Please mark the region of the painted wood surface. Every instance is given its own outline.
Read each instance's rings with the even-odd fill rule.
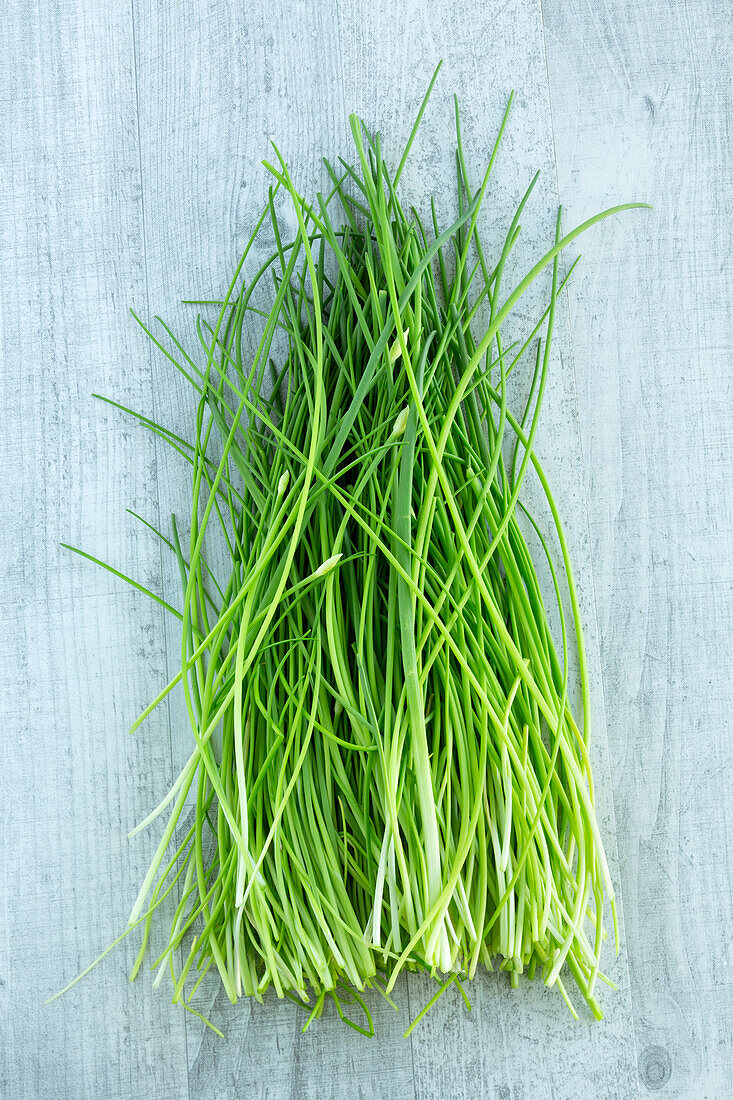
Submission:
[[[680,1097],[723,1097],[731,1094],[733,1033],[733,831],[731,824],[733,682],[729,673],[733,606],[733,267],[733,156],[731,151],[733,15],[730,6],[705,2],[592,5],[571,0],[553,0],[544,10],[559,188],[571,220],[624,188],[655,205],[643,226],[614,220],[601,230],[591,258],[569,291],[610,744],[641,1093]]]
[[[190,0],[183,6],[80,1],[38,7],[13,0],[0,27],[2,433],[0,451],[6,519],[2,533],[2,717],[10,752],[3,771],[0,1095],[11,1097],[527,1097],[726,1096],[732,1068],[731,688],[726,672],[733,619],[733,408],[731,404],[731,21],[722,7],[705,2],[594,5],[573,0],[391,2]],[[606,222],[582,243],[583,261],[558,318],[557,351],[538,448],[556,487],[575,561],[588,636],[595,714],[593,757],[614,878],[623,887],[625,932],[603,1023],[571,1023],[560,998],[537,985],[512,991],[499,975],[486,975],[472,985],[473,1012],[447,996],[405,1042],[405,1022],[430,995],[414,976],[397,986],[401,1012],[377,1009],[378,1039],[368,1042],[328,1015],[303,1037],[296,1007],[275,1001],[232,1009],[211,984],[201,1004],[227,1035],[222,1042],[143,978],[125,982],[137,946],[124,944],[63,999],[44,1009],[42,1002],[121,931],[156,840],[154,830],[128,843],[124,834],[164,793],[188,745],[184,718],[175,701],[131,740],[124,730],[166,677],[179,640],[154,606],[59,547],[60,540],[83,546],[172,599],[177,591],[172,565],[126,507],[156,523],[185,508],[188,472],[151,438],[88,396],[101,391],[184,429],[191,414],[187,394],[138,332],[125,308],[164,316],[184,338],[196,339],[182,297],[220,294],[267,189],[261,162],[273,137],[306,190],[322,182],[320,155],[349,154],[347,112],[357,110],[398,149],[438,58],[446,62],[403,186],[418,207],[435,190],[443,214],[451,212],[452,92],[459,94],[469,157],[480,172],[512,86],[517,96],[484,231],[496,243],[508,211],[537,167],[543,173],[533,211],[523,223],[523,263],[548,242],[559,198],[568,226],[618,199],[652,200],[655,211]]]
[[[157,509],[157,478],[153,442],[113,420],[89,394],[114,391],[136,403],[153,399],[147,346],[125,317],[126,302],[145,293],[134,54],[129,13],[111,3],[52,5],[42,18],[33,4],[12,3],[0,25],[2,188],[0,227],[2,238],[2,483],[6,518],[2,538],[2,724],[10,751],[2,769],[3,875],[1,1091],[7,1097],[169,1097],[187,1094],[185,1024],[147,981],[130,986],[125,979],[136,948],[126,944],[54,1008],[42,1003],[124,928],[134,887],[154,851],[154,836],[130,845],[125,833],[150,807],[171,770],[170,736],[163,711],[144,737],[132,740],[124,732],[129,715],[149,698],[165,675],[164,620],[152,604],[59,548],[61,540],[83,546],[154,585],[160,583],[160,554],[154,542],[124,512]]]

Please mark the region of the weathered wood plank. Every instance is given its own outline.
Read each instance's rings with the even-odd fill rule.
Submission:
[[[272,179],[259,162],[272,157],[271,138],[290,163],[296,183],[313,193],[328,182],[320,157],[344,152],[348,129],[341,87],[338,27],[334,3],[199,3],[159,10],[136,4],[141,143],[150,313],[159,312],[191,347],[195,347],[195,309],[178,305],[183,297],[215,298],[223,294],[243,247],[261,211]],[[380,1038],[372,1044],[343,1025],[333,1009],[302,1036],[305,1017],[291,1002],[269,997],[264,1005],[242,1003],[233,1009],[216,981],[203,988],[199,1005],[226,1036],[225,1042],[195,1021],[188,1020],[188,1052],[191,1094],[218,1100],[227,1097],[401,1097],[412,1092],[411,1046],[400,1038],[405,1024],[386,1003],[373,1005]],[[161,358],[153,357],[156,408],[162,421],[188,436],[195,407],[187,387]],[[185,518],[190,508],[190,477],[176,458],[159,449],[158,460],[161,513],[177,510]],[[187,718],[173,704],[173,735],[182,753],[191,751]],[[166,593],[175,599],[180,589],[176,572],[166,577]],[[250,272],[265,258],[261,248],[253,254]]]
[[[731,370],[733,166],[729,125],[733,104],[729,61],[733,30],[730,7],[700,0],[640,5],[614,0],[600,7],[570,0],[545,0],[544,9],[560,195],[571,217],[620,196],[649,200],[656,209],[637,219],[608,224],[570,292],[606,696],[642,1094],[682,1097],[729,1096],[733,1061],[733,834],[730,830],[733,690],[728,668],[733,606],[733,428]]]
[[[453,162],[454,137],[452,93],[457,92],[463,111],[463,135],[476,178],[483,172],[511,88],[516,92],[514,107],[487,203],[484,234],[492,248],[502,241],[510,216],[536,169],[543,170],[537,194],[522,220],[523,245],[504,281],[507,291],[552,242],[557,200],[550,114],[539,3],[513,2],[498,8],[455,0],[437,5],[374,3],[340,0],[339,7],[345,103],[382,131],[393,157],[407,136],[424,90],[439,58],[444,58],[443,70],[404,179],[404,192],[420,205],[429,193],[437,190],[444,218],[455,212]],[[469,990],[475,1008],[468,1015],[457,995],[440,1003],[412,1035],[417,1097],[629,1096],[638,1089],[626,957],[613,964],[611,949],[606,959],[621,990],[603,997],[608,1019],[597,1025],[585,1018],[574,1026],[558,994],[525,983],[512,992],[504,975],[483,975]],[[596,632],[593,586],[577,407],[571,359],[567,310],[564,304],[556,324],[556,349],[537,447],[553,486],[571,545],[587,637],[595,719],[593,758],[603,825],[616,882],[615,839]],[[518,308],[519,330],[509,330],[508,341],[528,324],[548,290],[544,281],[540,293],[529,293]],[[409,976],[412,1012],[432,995],[426,982]],[[597,211],[592,204],[575,211],[576,222]],[[583,247],[591,255],[599,243],[589,236]]]
[[[231,1007],[211,988],[202,1005],[228,1034],[225,1044],[189,1021],[187,1050],[183,1019],[145,979],[126,984],[134,947],[122,947],[65,999],[44,1010],[40,1003],[121,930],[156,834],[126,842],[123,833],[159,799],[172,775],[167,715],[162,712],[135,741],[123,736],[127,723],[164,680],[178,640],[157,611],[93,566],[60,553],[59,539],[80,543],[173,598],[178,580],[154,543],[122,510],[129,505],[151,520],[186,506],[187,474],[142,432],[86,398],[95,389],[150,409],[175,427],[188,426],[190,398],[125,317],[128,302],[189,332],[191,313],[175,303],[189,293],[219,294],[266,190],[265,172],[254,168],[274,136],[304,185],[319,181],[318,156],[348,149],[346,113],[356,108],[398,147],[439,56],[447,63],[403,186],[418,201],[438,187],[444,217],[451,211],[452,90],[462,96],[465,138],[479,170],[512,85],[519,95],[497,174],[487,232],[495,242],[507,211],[536,166],[545,170],[535,214],[523,221],[526,259],[550,239],[555,196],[553,154],[539,5],[520,0],[501,7],[443,0],[430,6],[339,3],[198,3],[161,12],[89,3],[55,5],[43,15],[15,0],[0,27],[0,133],[5,187],[0,198],[3,375],[1,457],[6,505],[0,598],[11,619],[2,642],[2,722],[14,751],[4,769],[1,1094],[11,1096],[294,1096],[628,1096],[637,1092],[629,987],[633,996],[641,1092],[714,1097],[728,1093],[731,1068],[731,834],[729,822],[731,684],[719,676],[733,618],[733,430],[730,411],[731,231],[729,15],[703,0],[641,6],[613,0],[601,11],[573,0],[545,0],[544,12],[560,195],[569,225],[617,198],[648,197],[657,209],[644,220],[612,222],[588,239],[570,298],[580,406],[578,421],[567,312],[562,312],[540,451],[556,486],[576,564],[587,626],[596,712],[594,760],[611,856],[615,851],[601,698],[607,696],[632,985],[623,956],[614,973],[622,989],[605,997],[606,1023],[572,1025],[558,999],[537,987],[510,991],[496,974],[472,986],[473,1013],[448,996],[405,1044],[400,1038],[408,1013],[378,1009],[379,1042],[368,1043],[329,1017],[300,1037],[300,1018],[291,1004]],[[413,977],[397,996],[413,1014],[430,993]],[[173,707],[173,754],[186,751],[185,722]],[[137,48],[142,174],[138,146],[133,29]],[[601,624],[603,683],[595,634],[595,600]]]
[[[167,719],[163,712],[145,736],[132,740],[124,730],[165,674],[160,613],[96,567],[59,549],[60,539],[82,546],[153,585],[160,584],[158,550],[123,511],[127,506],[156,513],[156,478],[154,446],[138,434],[121,430],[89,393],[97,389],[147,402],[151,389],[145,349],[125,310],[129,294],[144,294],[138,149],[130,11],[115,3],[45,5],[42,19],[33,4],[12,2],[0,22],[0,145],[3,173],[0,213],[2,304],[2,458],[4,505],[0,598],[6,622],[2,640],[2,726],[8,751],[3,765],[2,952],[1,1094],[10,1097],[187,1097],[183,1017],[145,983],[126,983],[137,945],[123,946],[64,999],[46,1008],[42,1002],[85,966],[122,930],[151,852],[151,838],[130,846],[124,834],[162,793],[171,777]]]

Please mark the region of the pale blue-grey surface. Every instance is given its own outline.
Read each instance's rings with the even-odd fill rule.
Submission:
[[[733,847],[731,642],[733,638],[733,187],[730,5],[706,0],[543,0],[370,0],[193,0],[158,4],[109,0],[10,0],[0,24],[0,277],[2,534],[0,582],[3,766],[0,961],[0,1096],[11,1098],[350,1097],[444,1098],[728,1097],[733,1073]],[[130,321],[126,306],[164,315],[183,335],[192,321],[180,298],[220,295],[268,185],[260,163],[274,137],[303,188],[321,181],[320,156],[349,152],[347,113],[356,109],[398,149],[438,58],[446,62],[403,186],[418,205],[431,190],[451,209],[452,92],[462,99],[465,138],[478,173],[512,87],[517,99],[489,205],[486,236],[498,240],[508,208],[538,166],[543,172],[534,209],[523,222],[524,260],[548,240],[558,199],[568,226],[618,200],[647,199],[655,210],[607,221],[583,242],[584,257],[557,318],[557,351],[538,448],[553,478],[579,576],[595,704],[594,764],[613,873],[623,898],[622,954],[612,970],[620,991],[604,995],[605,1022],[572,1024],[559,997],[537,985],[512,992],[498,974],[483,976],[472,988],[473,1012],[447,996],[405,1042],[405,1020],[430,994],[413,976],[397,988],[404,1010],[378,1009],[379,1037],[369,1043],[328,1016],[302,1037],[300,1016],[289,1002],[231,1008],[211,986],[202,1004],[228,1037],[222,1042],[143,978],[126,983],[137,945],[123,945],[66,997],[46,1008],[41,1003],[121,930],[158,837],[124,835],[163,796],[188,745],[182,715],[161,710],[133,740],[124,730],[165,679],[178,642],[161,612],[108,575],[59,550],[61,540],[81,545],[173,599],[177,579],[154,539],[124,511],[129,507],[154,522],[186,507],[187,472],[152,438],[89,397],[101,391],[185,430],[191,411],[187,393]]]

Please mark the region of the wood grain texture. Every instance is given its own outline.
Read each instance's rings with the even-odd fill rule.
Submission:
[[[130,846],[125,835],[171,779],[169,733],[163,711],[145,736],[132,741],[124,730],[165,674],[162,616],[144,599],[58,546],[61,540],[80,545],[155,586],[160,583],[158,547],[134,527],[124,508],[155,509],[157,488],[153,443],[121,429],[89,395],[99,389],[146,403],[152,395],[146,348],[126,314],[127,296],[145,293],[131,14],[116,3],[52,5],[41,19],[33,4],[11,3],[0,25],[0,141],[3,175],[0,209],[2,305],[2,458],[4,511],[0,589],[5,627],[2,640],[2,729],[8,750],[2,771],[1,1094],[10,1097],[176,1097],[188,1095],[183,1018],[145,982],[129,986],[125,978],[138,947],[125,945],[65,998],[46,1008],[42,1002],[84,967],[124,928],[154,838]]]
[[[9,619],[0,654],[3,727],[13,750],[4,769],[0,1002],[0,1097],[288,1097],[543,1098],[728,1095],[732,1066],[731,956],[730,681],[719,678],[733,623],[733,425],[729,364],[731,307],[730,20],[707,0],[640,6],[609,0],[602,9],[581,0],[435,1],[432,5],[344,0],[197,0],[167,5],[78,1],[38,8],[14,0],[0,25],[2,350],[0,463],[5,497],[0,598]],[[227,1036],[224,1042],[170,1005],[166,990],[124,980],[137,945],[122,946],[63,1000],[43,1009],[41,1002],[121,930],[157,838],[156,828],[128,843],[124,834],[163,794],[189,744],[185,716],[175,701],[131,740],[124,731],[176,662],[179,639],[157,610],[92,565],[59,552],[59,540],[81,544],[176,602],[178,573],[125,507],[160,525],[187,508],[188,470],[144,432],[86,396],[100,389],[188,435],[192,405],[185,387],[137,331],[125,308],[160,314],[194,346],[193,314],[181,297],[220,295],[266,195],[268,178],[259,165],[274,137],[303,189],[324,185],[320,155],[351,154],[346,114],[355,109],[382,131],[393,154],[403,141],[438,57],[446,62],[403,185],[418,207],[435,190],[443,219],[454,209],[452,91],[459,93],[469,162],[481,172],[511,87],[518,95],[493,185],[484,235],[493,246],[536,167],[544,173],[522,231],[521,266],[549,244],[559,193],[568,227],[615,200],[649,198],[656,212],[607,223],[583,242],[584,260],[557,321],[555,357],[538,445],[567,526],[587,632],[595,718],[593,760],[614,881],[623,883],[628,935],[613,974],[621,989],[604,997],[607,1021],[572,1024],[560,999],[537,984],[512,991],[497,973],[474,982],[471,1013],[448,994],[406,1042],[401,1032],[432,991],[414,975],[397,987],[401,1013],[377,1005],[378,1039],[368,1043],[328,1014],[303,1037],[301,1015],[290,1002],[231,1007],[212,982],[198,1002]],[[529,296],[517,312],[526,324],[541,298]],[[612,779],[622,860],[616,858]],[[605,691],[611,742],[610,763],[604,721]]]
[[[731,149],[733,16],[730,7],[699,0],[638,5],[622,0],[601,7],[574,0],[543,0],[560,192],[572,218],[590,203],[601,206],[620,192],[655,204],[643,222],[606,224],[594,262],[582,266],[570,292],[612,762],[642,1095],[713,1098],[730,1095],[733,1064],[733,837],[731,810],[733,686],[729,672],[733,601],[733,392],[731,373],[733,298],[732,252],[733,160]]]

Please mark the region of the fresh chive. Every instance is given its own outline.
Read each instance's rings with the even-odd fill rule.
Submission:
[[[596,816],[589,755],[590,699],[582,627],[569,550],[555,501],[535,448],[550,364],[556,303],[573,269],[560,279],[559,256],[580,234],[604,218],[642,203],[613,207],[562,236],[558,211],[554,244],[508,294],[503,287],[506,262],[518,245],[521,215],[536,185],[536,175],[518,204],[493,268],[488,263],[478,224],[511,105],[510,99],[479,187],[471,188],[456,103],[457,218],[442,232],[431,202],[432,239],[416,211],[405,212],[396,191],[441,66],[437,68],[393,175],[379,136],[351,116],[357,166],[327,167],[333,190],[312,203],[299,193],[276,146],[269,197],[223,298],[186,299],[217,311],[215,322],[196,317],[200,363],[161,321],[161,336],[135,320],[191,386],[197,408],[190,442],[141,414],[132,414],[187,460],[193,475],[187,552],[175,518],[170,539],[141,518],[176,558],[183,592],[180,610],[110,566],[103,566],[152,598],[181,622],[180,670],[132,726],[135,730],[176,685],[182,685],[193,750],[170,791],[133,834],[169,813],[157,850],[134,905],[128,931],[144,923],[139,969],[155,912],[178,884],[178,899],[155,982],[170,971],[174,999],[220,1034],[189,1000],[213,967],[231,1001],[273,990],[309,1009],[304,1031],[331,1000],[343,1023],[369,1037],[375,1032],[365,993],[373,987],[388,999],[401,970],[427,970],[440,986],[406,1031],[407,1036],[448,987],[474,978],[479,964],[507,971],[512,985],[539,972],[576,1013],[563,981],[570,975],[594,1016],[601,1016],[594,992],[600,969],[605,895],[618,937],[613,889]],[[548,305],[523,339],[505,345],[502,329],[521,297],[549,266]],[[558,649],[528,537],[537,534],[550,571],[561,631]],[[547,501],[547,516],[530,515],[521,493],[533,472]],[[525,367],[531,379],[526,405],[515,415],[510,406],[510,379]],[[572,714],[569,645],[577,648],[583,715]],[[247,279],[248,254],[271,231],[276,251]],[[286,244],[277,209],[284,200],[295,213],[297,236]],[[270,285],[275,288],[269,309],[253,303]],[[223,560],[230,575],[224,582],[209,564]],[[562,590],[569,594],[572,633],[565,618]],[[276,334],[285,341],[281,361],[274,361]],[[358,1005],[365,1025],[343,1011]]]

